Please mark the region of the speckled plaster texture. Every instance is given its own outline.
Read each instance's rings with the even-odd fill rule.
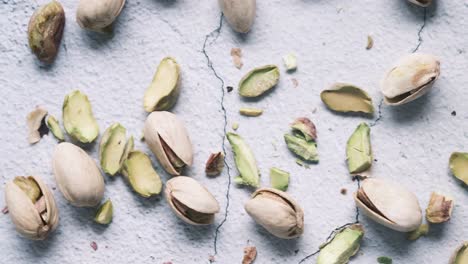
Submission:
[[[217,228],[216,263],[240,263],[245,245],[256,245],[258,252],[256,263],[297,263],[317,250],[334,228],[356,220],[356,211],[352,196],[357,187],[347,172],[345,161],[345,145],[348,137],[360,122],[371,122],[375,119],[352,115],[341,115],[328,111],[320,100],[319,92],[337,81],[353,83],[367,90],[377,107],[382,97],[379,91],[379,82],[392,63],[400,57],[411,52],[420,44],[419,51],[433,53],[441,59],[442,74],[431,93],[414,102],[400,107],[381,106],[381,120],[370,131],[375,159],[371,176],[399,182],[416,194],[423,210],[427,205],[431,192],[436,190],[454,196],[456,205],[450,222],[432,226],[428,236],[413,242],[407,241],[405,234],[392,231],[373,222],[360,213],[359,219],[366,231],[361,249],[351,263],[375,263],[378,256],[389,256],[397,263],[446,263],[453,249],[468,237],[468,190],[449,174],[448,159],[451,151],[468,151],[467,58],[468,1],[436,1],[424,17],[424,10],[402,0],[384,1],[367,0],[345,1],[279,0],[257,1],[257,16],[251,32],[246,35],[235,34],[225,22],[221,29],[208,37],[203,51],[205,37],[219,26],[220,12],[216,1],[198,1],[128,0],[115,26],[114,36],[105,36],[84,31],[75,23],[76,0],[62,0],[67,19],[58,59],[51,67],[42,67],[29,51],[26,34],[28,20],[35,9],[46,1],[3,0],[0,4],[0,101],[1,123],[0,173],[2,185],[17,175],[40,175],[53,188],[60,212],[60,225],[47,241],[33,242],[22,238],[16,233],[8,215],[0,215],[0,263],[209,263],[209,255],[215,255],[214,241]],[[27,142],[26,114],[37,105],[44,105],[52,115],[60,116],[63,97],[73,89],[80,89],[88,95],[102,131],[113,122],[120,122],[136,137],[140,136],[146,115],[142,107],[142,98],[160,60],[167,55],[175,57],[182,67],[182,93],[173,110],[187,125],[194,147],[194,166],[185,172],[206,186],[219,201],[222,209],[211,227],[191,227],[174,216],[163,197],[144,199],[133,193],[123,177],[106,177],[106,198],[111,198],[115,206],[114,221],[106,228],[92,222],[95,209],[76,208],[68,204],[56,187],[51,168],[51,154],[57,142],[50,134],[31,147]],[[282,240],[271,236],[246,214],[242,207],[253,190],[229,184],[227,169],[217,179],[204,176],[204,164],[210,153],[221,150],[225,126],[228,131],[234,121],[240,124],[238,131],[252,148],[262,173],[261,185],[269,186],[268,169],[275,166],[291,172],[291,182],[288,191],[305,210],[305,233],[300,239]],[[309,169],[298,166],[283,142],[283,134],[288,132],[290,122],[301,116],[309,117],[317,125],[320,162]],[[259,100],[242,100],[235,91],[223,94],[221,78],[226,86],[236,86],[240,78],[251,68],[271,63],[280,65],[282,77],[273,91]],[[295,52],[299,58],[299,69],[291,75],[285,72],[280,58],[289,52]],[[240,71],[233,66],[229,50],[234,47],[242,48],[244,66]],[[245,106],[264,108],[264,114],[256,118],[239,116],[238,109]],[[225,141],[231,180],[237,174],[229,144]],[[151,155],[155,166],[164,181],[170,178]],[[97,145],[93,144],[86,149],[97,161]],[[376,43],[371,50],[365,50],[369,33]],[[151,153],[144,142],[136,141],[136,148]],[[0,191],[0,206],[4,206],[3,187]],[[315,254],[302,263],[315,263]],[[89,244],[94,240],[99,248],[95,252]],[[299,87],[293,87],[292,78],[298,79]],[[346,195],[339,194],[342,188],[349,190]],[[205,54],[212,63],[210,69]]]

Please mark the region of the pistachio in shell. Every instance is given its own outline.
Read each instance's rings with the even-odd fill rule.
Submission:
[[[113,212],[113,205],[110,199],[109,198],[106,202],[99,207],[94,219],[95,222],[100,224],[105,225],[110,224],[111,220],[112,222]]]
[[[146,154],[140,151],[131,151],[128,155],[127,159],[123,163],[122,172],[127,178],[134,191],[143,197],[149,197],[154,195],[158,195],[161,191],[162,187],[162,183],[160,177],[154,169],[152,165],[151,160]]]
[[[206,163],[205,170],[206,175],[211,176],[215,176],[219,175],[222,171],[224,167],[224,160],[225,156],[222,152],[218,152],[216,153],[212,153]]]
[[[364,180],[361,186],[354,195],[354,198],[357,206],[370,218],[378,223],[396,231],[405,232],[409,232],[417,229],[422,224],[422,213],[416,196],[404,187],[396,183],[377,179],[368,178]]]
[[[18,232],[27,238],[34,240],[44,240],[50,233],[56,229],[59,220],[58,211],[55,200],[48,186],[37,176],[32,176],[26,177],[20,176],[9,182],[5,185],[5,199],[9,212],[9,214]]]
[[[287,239],[295,238],[301,236],[304,230],[304,213],[301,207],[297,204],[295,200],[286,193],[272,188],[261,188],[253,193],[250,200],[246,203],[244,207],[246,211],[255,221],[257,223],[262,226],[270,233],[280,238]]]
[[[290,173],[288,172],[275,167],[274,167],[270,169],[270,183],[273,189],[274,188],[282,191],[286,191],[288,187],[289,183]]]
[[[240,135],[230,132],[229,131],[226,135],[229,142],[232,148],[234,155],[235,162],[240,175],[233,180],[238,184],[247,185],[254,187],[259,187],[260,181],[260,176],[256,160],[251,149]]]
[[[426,209],[426,218],[428,222],[433,223],[440,223],[448,221],[451,217],[452,212],[454,205],[453,198],[444,195],[436,192],[432,192],[429,203]]]
[[[465,241],[464,243],[457,248],[451,257],[449,261],[449,264],[463,264],[468,263],[468,241]]]
[[[348,112],[359,112],[367,114],[374,114],[374,109],[371,97],[363,90],[358,87],[351,84],[343,83],[335,83],[332,87],[321,92],[320,98],[328,108],[334,111],[339,112],[347,113]]]
[[[286,143],[289,150],[302,159],[306,161],[313,162],[318,162],[319,160],[317,149],[317,143],[314,141],[308,141],[300,136],[291,135],[289,134],[285,134],[284,137]]]
[[[262,115],[263,111],[262,109],[248,107],[244,107],[239,110],[239,113],[242,115],[252,117],[256,117]]]
[[[78,6],[76,16],[76,20],[81,28],[101,33],[108,32],[112,32],[112,24],[121,12],[125,4],[126,0],[102,0],[98,1],[92,0],[80,0]]]
[[[346,149],[346,153],[349,172],[352,174],[364,172],[370,168],[372,164],[372,154],[370,142],[370,127],[365,123],[360,123],[356,129],[348,140]]]
[[[127,157],[129,151],[133,150],[133,136],[127,143],[126,136],[126,129],[119,123],[113,123],[110,127],[106,129],[101,139],[99,147],[99,154],[101,167],[104,172],[112,176],[121,170],[123,163]]]
[[[28,141],[30,144],[34,144],[40,141],[42,135],[41,134],[41,128],[43,127],[46,115],[48,113],[46,109],[40,106],[38,106],[38,107],[27,115],[27,123],[29,132],[28,137]]]
[[[176,102],[180,92],[180,87],[179,83],[180,75],[180,71],[179,66],[174,58],[170,57],[165,57],[160,63],[150,85],[147,89],[144,95],[144,108],[146,112],[161,111],[169,110]]]
[[[219,204],[213,195],[203,186],[195,180],[189,177],[183,176],[171,178],[166,184],[165,191],[166,199],[175,214],[186,223],[194,225],[207,225],[213,223],[215,214],[219,212]]]
[[[82,143],[90,143],[94,141],[97,137],[99,133],[99,127],[95,118],[93,114],[91,105],[87,96],[83,93],[78,90],[75,90],[66,96],[63,103],[63,120],[65,131],[74,139]]]
[[[330,242],[321,247],[320,252],[317,259],[317,264],[343,264],[348,263],[350,258],[356,254],[359,250],[361,241],[364,235],[364,231],[363,227],[359,224],[353,224],[342,229],[337,232]]]
[[[49,129],[52,133],[59,141],[63,141],[65,140],[63,131],[62,130],[60,127],[59,122],[56,118],[56,117],[52,115],[48,115],[46,121],[46,123]]]
[[[266,65],[254,69],[249,72],[240,80],[239,85],[239,94],[244,97],[257,97],[263,94],[271,89],[278,83],[280,75],[279,68],[275,65]]]
[[[449,166],[452,173],[455,177],[461,181],[466,185],[468,185],[468,153],[460,152],[455,152],[451,154],[449,161]]]
[[[252,26],[255,18],[256,12],[256,0],[218,0],[221,9],[226,19],[231,27],[236,31],[240,33],[247,33]]]
[[[430,4],[431,6],[432,0],[408,0],[409,2],[422,7],[428,7]]]

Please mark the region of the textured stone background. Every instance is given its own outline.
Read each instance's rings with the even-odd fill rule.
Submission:
[[[220,14],[216,1],[199,1],[129,0],[115,26],[115,36],[109,37],[83,31],[75,22],[76,0],[62,0],[67,18],[64,36],[58,58],[52,67],[43,68],[29,51],[26,34],[27,24],[33,11],[46,1],[3,0],[0,4],[0,79],[1,93],[0,102],[1,122],[0,174],[2,185],[17,175],[40,175],[51,187],[56,187],[51,170],[51,156],[56,140],[50,135],[34,146],[27,144],[25,117],[36,105],[43,105],[53,114],[60,116],[63,96],[75,88],[88,94],[102,131],[113,122],[121,122],[131,134],[139,137],[146,115],[142,108],[142,98],[160,60],[167,55],[175,56],[182,68],[182,93],[174,110],[186,123],[195,148],[194,166],[186,173],[201,182],[215,195],[222,207],[214,225],[207,227],[193,227],[185,224],[174,216],[163,198],[143,199],[134,194],[122,177],[106,178],[106,198],[111,197],[115,207],[114,222],[108,227],[97,226],[92,220],[95,210],[69,206],[57,189],[54,193],[60,209],[60,224],[57,231],[44,242],[28,242],[16,233],[8,215],[0,215],[0,263],[164,263],[207,263],[214,250],[215,230],[227,213],[227,220],[218,230],[216,263],[240,263],[244,245],[256,245],[259,253],[256,263],[295,263],[317,250],[334,228],[355,220],[356,212],[352,195],[357,186],[348,175],[345,162],[345,142],[358,123],[373,120],[358,116],[339,115],[328,111],[320,101],[319,92],[336,81],[351,82],[366,89],[373,98],[376,108],[381,99],[378,83],[393,62],[420,45],[419,50],[437,55],[442,62],[442,75],[431,92],[413,103],[395,108],[381,106],[382,119],[372,130],[372,144],[376,160],[371,175],[399,182],[417,194],[422,208],[426,207],[431,192],[437,190],[454,196],[456,204],[451,222],[432,226],[429,235],[414,242],[407,241],[405,234],[395,232],[374,223],[364,216],[358,217],[366,230],[365,239],[354,263],[376,263],[375,258],[383,255],[392,257],[395,263],[446,263],[453,249],[468,237],[467,189],[451,176],[448,169],[448,159],[451,151],[468,151],[467,58],[468,1],[435,1],[424,21],[424,10],[400,0],[388,1],[362,0],[356,1],[280,0],[258,1],[256,21],[251,32],[244,36],[234,33],[227,24],[223,24],[218,38],[214,35],[208,39],[206,50],[215,70],[227,85],[235,86],[243,74],[253,67],[269,63],[281,65],[282,77],[274,91],[258,101],[243,101],[235,91],[224,95],[225,117],[222,108],[222,86],[207,64],[202,48],[206,35],[218,27]],[[255,224],[242,208],[252,190],[231,185],[227,212],[228,171],[213,180],[204,175],[204,163],[211,152],[221,150],[226,116],[228,131],[234,121],[240,123],[239,132],[252,147],[262,172],[262,186],[269,186],[268,171],[272,165],[290,171],[292,176],[289,192],[305,208],[305,233],[301,238],[289,241],[277,239]],[[281,136],[289,131],[288,123],[300,116],[307,116],[317,124],[321,162],[306,169],[295,164],[295,158],[286,148]],[[291,51],[299,56],[299,70],[292,74],[285,74],[280,57]],[[265,113],[259,118],[244,118],[237,113],[240,106],[264,107]],[[244,66],[240,71],[233,66],[229,54],[232,47],[242,47]],[[236,176],[229,144],[225,143],[232,177]],[[368,33],[375,39],[374,49],[365,50]],[[154,159],[154,164],[165,182],[169,177]],[[97,145],[89,147],[90,154],[96,159]],[[136,147],[150,153],[144,143],[138,141]],[[291,77],[300,81],[297,89],[292,86]],[[3,187],[0,191],[0,207],[4,206]],[[99,245],[96,252],[89,246],[93,240]],[[340,194],[340,188],[348,188],[348,195]],[[315,263],[314,255],[303,263]]]

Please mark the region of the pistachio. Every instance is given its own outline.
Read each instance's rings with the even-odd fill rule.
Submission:
[[[353,225],[346,227],[342,229],[333,237],[331,241],[322,247],[318,256],[317,260],[317,264],[344,264],[349,262],[349,259],[357,253],[360,247],[360,243],[364,235],[363,227],[359,224],[353,224]]]
[[[151,162],[150,158],[144,153],[140,151],[132,151],[128,154],[128,158],[123,162],[122,172],[128,179],[130,184],[135,192],[144,197],[148,197],[159,194],[162,188],[162,183],[160,177],[154,169]]]
[[[40,61],[49,64],[53,62],[58,52],[62,36],[65,23],[65,14],[61,4],[57,1],[54,0],[49,3],[42,6],[36,10],[30,19],[28,26],[28,39],[30,48]]]
[[[221,151],[216,153],[212,153],[206,163],[205,172],[208,176],[215,176],[219,175],[222,171],[224,167],[224,155]]]
[[[360,112],[368,114],[374,114],[374,109],[371,97],[363,90],[358,87],[351,84],[343,83],[335,83],[332,87],[328,89],[321,92],[321,99],[328,108],[334,111],[347,113],[348,112]]]
[[[48,234],[55,230],[58,224],[58,210],[53,196],[47,185],[37,176],[32,176],[26,177],[20,176],[9,182],[5,185],[5,200],[8,207],[10,217],[15,225],[17,231],[24,236],[30,239],[37,240],[42,240],[46,238]]]
[[[295,55],[291,53],[289,53],[283,57],[283,61],[287,71],[293,71],[297,69],[297,59]]]
[[[105,131],[101,139],[99,153],[101,167],[105,173],[113,176],[114,175],[121,170],[123,163],[128,156],[128,152],[133,149],[133,137],[129,140],[130,144],[126,143],[126,129],[122,125],[118,123],[114,123]]]
[[[294,132],[302,137],[307,141],[312,141],[317,139],[317,135],[316,128],[313,122],[309,119],[305,117],[301,117],[303,118],[298,118],[292,123],[291,127],[293,131]]]
[[[459,152],[455,152],[453,153],[452,153],[449,160],[449,164],[452,174],[458,179],[468,185],[468,153]]]
[[[365,123],[360,123],[356,129],[348,140],[347,144],[346,153],[349,172],[352,174],[364,172],[370,168],[372,164],[372,154],[370,142],[370,130],[369,126]]]
[[[257,223],[265,228],[270,233],[280,238],[289,239],[295,238],[301,236],[304,230],[304,214],[302,209],[287,193],[271,188],[261,188],[253,193],[250,200],[246,203],[244,207],[246,211],[255,221]]]
[[[59,188],[66,200],[68,200],[72,205],[80,207],[94,207],[101,201],[104,193],[104,180],[94,160],[82,149],[70,143],[62,142],[56,146],[53,156],[53,169],[56,181]]]
[[[27,116],[27,123],[29,131],[28,140],[29,143],[32,144],[37,143],[41,138],[41,128],[44,123],[45,118],[47,114],[47,110],[42,107],[38,106],[34,111],[30,112]]]
[[[229,142],[232,148],[234,155],[236,165],[240,175],[233,180],[238,184],[248,185],[255,187],[259,187],[260,176],[255,157],[254,157],[253,153],[242,137],[237,134],[229,132],[226,135]]]
[[[278,168],[274,167],[270,169],[270,183],[273,188],[283,191],[287,190],[289,184],[289,180],[290,176],[289,172],[284,171]]]
[[[280,75],[278,67],[275,65],[266,65],[254,69],[249,72],[240,80],[239,85],[239,94],[244,97],[257,97],[263,94],[271,89],[278,83]]]
[[[241,69],[243,65],[242,58],[242,50],[239,48],[232,48],[230,53],[233,61],[234,66],[238,69]]]
[[[171,178],[166,184],[165,191],[166,199],[175,214],[186,223],[194,225],[205,225],[213,223],[215,214],[219,212],[219,205],[217,201],[209,191],[199,183],[190,177],[182,176]]]
[[[409,233],[408,234],[407,239],[410,240],[416,240],[423,236],[427,235],[429,231],[429,225],[427,224],[421,224],[417,229]]]
[[[95,222],[101,224],[105,225],[109,224],[112,220],[113,212],[113,205],[110,199],[108,199],[105,203],[100,206],[98,210],[94,219]]]
[[[426,209],[426,218],[428,222],[433,223],[440,223],[448,221],[450,219],[454,205],[453,198],[434,192],[431,195],[429,203]]]
[[[59,141],[63,141],[65,140],[63,132],[61,128],[60,129],[59,121],[54,117],[56,116],[48,115],[46,122],[49,129],[52,133]]]
[[[239,111],[240,114],[246,116],[255,117],[260,116],[263,112],[263,110],[261,109],[246,107],[245,108],[241,108]]]
[[[237,130],[239,127],[239,123],[236,122],[232,124],[232,128],[233,130]]]
[[[250,29],[254,21],[256,12],[256,0],[218,0],[221,9],[228,22],[232,28],[236,31],[240,33],[247,33]]]
[[[312,141],[308,141],[300,137],[287,134],[285,134],[284,137],[285,141],[287,145],[288,149],[301,158],[306,161],[313,162],[318,162],[319,160],[317,150],[317,146],[316,142]]]
[[[144,95],[144,108],[146,112],[161,111],[169,110],[176,102],[180,93],[180,87],[179,83],[180,75],[180,70],[179,66],[174,58],[170,57],[165,57],[160,63],[150,85],[147,89]]]
[[[381,90],[384,96],[385,103],[389,105],[401,105],[407,103],[416,99],[427,93],[439,76],[440,74],[440,63],[437,58],[432,55],[418,53],[414,53],[401,58],[386,75],[381,85]]]
[[[191,166],[193,159],[192,145],[186,129],[184,125],[177,117],[177,116],[169,112],[163,111],[159,112],[154,112],[149,115],[145,123],[144,132],[145,141],[148,145],[166,171],[172,175],[180,175],[183,169],[187,166]]]
[[[255,260],[257,255],[257,251],[255,246],[248,246],[244,248],[244,256],[242,262],[242,264],[252,264]]]
[[[367,41],[366,50],[368,50],[372,49],[372,48],[374,44],[374,43],[373,39],[371,35],[368,35],[367,37]]]
[[[417,5],[422,7],[426,7],[430,5],[432,2],[432,0],[407,0],[410,2]]]
[[[114,20],[118,17],[122,10],[126,0],[103,0],[99,1],[89,0],[80,0],[78,6],[76,16],[76,20],[81,28],[90,30],[98,32],[105,32],[109,31]]]
[[[416,196],[401,185],[395,183],[377,179],[368,178],[364,180],[361,186],[354,195],[355,202],[358,207],[363,210],[366,215],[376,222],[396,231],[405,232],[413,231],[421,225],[422,219],[422,213]]]
[[[458,247],[451,257],[449,261],[449,264],[464,264],[468,262],[468,241],[465,241],[462,245]]]
[[[63,121],[65,130],[73,139],[77,140],[82,143],[90,143],[94,141],[97,137],[99,133],[99,127],[93,115],[91,105],[89,101],[87,96],[80,91],[76,90],[67,95],[64,100],[63,105]]]

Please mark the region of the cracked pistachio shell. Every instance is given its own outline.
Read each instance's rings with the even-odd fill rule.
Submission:
[[[119,15],[125,3],[125,0],[101,0],[97,1],[93,0],[80,0],[78,6],[76,16],[76,20],[81,28],[90,30],[98,32],[104,32],[109,31],[109,27]]]
[[[372,164],[372,154],[370,140],[370,130],[369,126],[365,123],[360,123],[356,129],[348,140],[346,149],[346,153],[349,172],[352,174],[364,172],[370,168]]]
[[[49,129],[52,133],[59,141],[63,141],[65,140],[63,131],[62,130],[60,127],[59,122],[55,117],[56,116],[48,115],[46,122],[47,125]]]
[[[305,139],[301,137],[288,134],[285,134],[284,137],[286,143],[289,150],[301,158],[306,161],[313,162],[318,162],[319,160],[318,154],[317,151],[317,143],[314,141],[308,141]]]
[[[295,238],[301,236],[304,230],[304,214],[302,209],[287,193],[271,188],[261,188],[252,194],[251,199],[246,203],[244,207],[246,211],[255,221],[255,222],[263,227],[272,234],[280,238],[289,239]]]
[[[73,139],[77,140],[82,143],[90,143],[94,141],[98,136],[99,132],[99,127],[95,118],[93,114],[91,105],[87,96],[80,91],[76,90],[67,95],[64,100],[62,109],[63,111],[63,121],[65,130]]]
[[[194,225],[205,225],[213,223],[215,215],[220,209],[219,204],[212,194],[203,186],[195,180],[189,177],[183,176],[171,178],[166,184],[165,191],[166,199],[175,214],[186,223]]]
[[[455,152],[451,154],[449,161],[449,166],[452,173],[456,178],[465,183],[465,185],[468,185],[468,153],[459,152]]]
[[[166,57],[160,63],[150,85],[147,89],[144,95],[144,108],[146,112],[161,111],[169,110],[176,102],[178,98],[180,91],[179,78],[180,80],[180,71],[179,66],[174,58]]]
[[[255,187],[259,187],[260,176],[256,160],[250,148],[241,136],[232,132],[228,132],[226,135],[229,142],[232,148],[234,155],[235,163],[240,175],[233,179],[238,184],[247,185]]]
[[[239,94],[244,97],[257,97],[263,94],[271,89],[278,83],[280,75],[279,68],[275,65],[266,65],[254,69],[249,72],[240,80],[239,85]]]
[[[113,205],[110,199],[108,199],[105,203],[100,206],[95,216],[94,221],[97,223],[105,225],[109,224],[112,220],[113,214]]]
[[[335,83],[332,87],[328,89],[321,92],[321,99],[326,106],[330,109],[334,111],[347,113],[348,112],[360,112],[368,114],[374,114],[374,109],[371,97],[363,90],[358,87],[351,84],[343,83]]]
[[[317,135],[316,128],[313,122],[309,119],[305,117],[301,117],[303,118],[297,118],[291,125],[292,130],[297,134],[301,135],[306,141],[312,141],[317,139]]]
[[[68,142],[62,142],[56,146],[52,159],[53,163],[53,170],[57,184],[64,197],[73,205],[79,207],[93,207],[99,204],[103,197],[104,191],[104,182],[103,177],[94,160],[82,149]]]
[[[389,105],[401,105],[417,99],[426,93],[432,86],[440,74],[440,63],[438,59],[432,55],[418,53],[414,53],[401,58],[386,75],[381,84],[381,90],[384,96],[385,103]]]
[[[182,121],[178,119],[176,115],[166,111],[158,111],[150,114],[145,122],[144,131],[144,135],[145,141],[160,163],[169,174],[174,175],[180,175],[185,166],[191,166],[193,161],[193,156],[192,145],[187,131]]]
[[[146,154],[140,151],[131,151],[128,155],[127,159],[123,163],[122,173],[128,178],[130,184],[135,192],[144,197],[148,197],[159,194],[162,188],[162,183],[160,177],[154,169],[152,165],[151,160]]]
[[[250,29],[254,21],[256,13],[256,0],[218,0],[221,9],[226,19],[232,28],[236,31],[240,33],[247,33]]]
[[[54,0],[49,3],[42,6],[37,10],[34,13],[30,19],[28,26],[28,39],[30,48],[40,61],[49,64],[53,62],[59,50],[60,44],[65,23],[65,14],[61,4],[57,1]]]
[[[457,248],[451,257],[449,261],[449,264],[464,264],[468,263],[468,241],[465,241],[462,245]]]
[[[106,129],[101,139],[99,147],[99,154],[101,167],[104,172],[112,176],[119,172],[122,166],[127,145],[126,142],[126,129],[119,123],[113,123],[110,127]]]
[[[432,1],[433,0],[408,0],[409,2],[417,5],[422,7],[426,7],[430,5],[431,5]]]
[[[344,264],[349,262],[349,259],[357,253],[360,247],[360,243],[364,235],[363,227],[359,224],[356,224],[349,226],[342,229],[335,235],[331,241],[321,248],[319,255],[317,259],[317,264]]]
[[[39,131],[47,114],[47,110],[42,107],[38,106],[38,107],[27,115],[27,123],[29,132],[28,137],[28,142],[31,144],[37,143],[41,139],[41,135],[40,131]]]
[[[362,185],[355,194],[354,197],[356,204],[370,218],[378,223],[396,231],[407,232],[417,229],[422,224],[422,213],[417,199],[415,195],[399,184],[382,180],[369,178],[363,181]]]
[[[288,187],[289,183],[290,173],[286,171],[284,171],[278,168],[274,167],[270,169],[270,183],[273,188],[283,191],[286,191]]]
[[[55,230],[58,224],[58,210],[52,193],[47,185],[37,176],[30,176],[28,177],[16,177],[15,180],[8,182],[5,187],[5,199],[9,212],[10,217],[15,225],[17,231],[24,236],[33,240],[42,240],[46,238],[48,234]],[[22,182],[29,181],[34,183],[34,187],[31,189],[37,189],[38,199],[35,201],[31,199],[30,192],[24,190],[25,185],[21,186],[17,184],[18,181]]]
[[[426,218],[428,222],[433,223],[440,223],[448,221],[451,217],[452,211],[454,206],[454,202],[452,197],[447,196],[434,192],[431,195],[429,203],[426,209]]]

